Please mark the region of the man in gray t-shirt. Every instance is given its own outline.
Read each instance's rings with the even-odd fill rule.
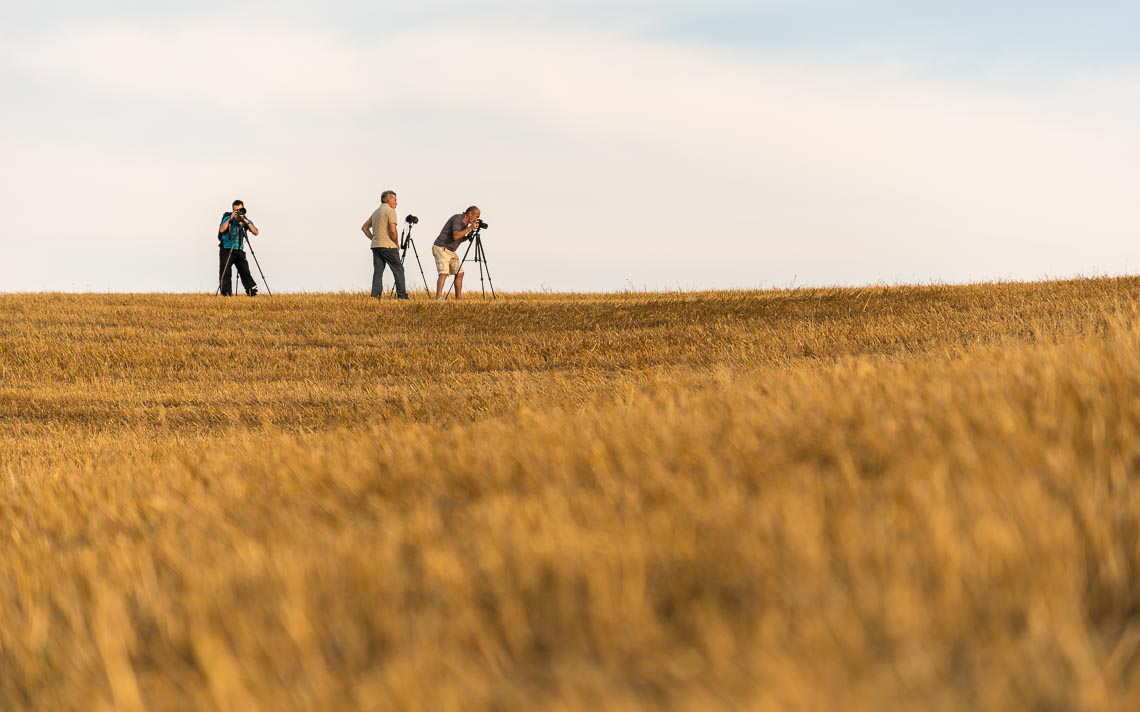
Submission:
[[[448,274],[455,276],[455,294],[457,299],[461,298],[463,277],[460,260],[456,252],[463,241],[467,240],[478,227],[481,212],[478,207],[472,206],[463,213],[452,216],[444,226],[432,247],[432,253],[436,263],[438,275],[436,299],[442,299],[443,290]]]

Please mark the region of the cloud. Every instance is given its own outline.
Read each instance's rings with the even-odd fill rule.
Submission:
[[[227,24],[198,25],[155,31],[133,25],[103,25],[70,27],[52,35],[12,42],[7,46],[9,61],[18,69],[54,82],[108,92],[119,98],[132,96],[184,103],[208,101],[224,106],[243,101],[278,101],[300,106],[348,97],[351,87],[350,82],[357,68],[359,52],[341,48],[328,39],[296,29],[271,27],[242,28]]]
[[[819,283],[1022,277],[1120,270],[1131,253],[1130,213],[1137,196],[1131,178],[1140,147],[1130,127],[1140,115],[1135,68],[1120,67],[1042,81],[1014,70],[998,71],[984,81],[933,79],[917,60],[697,48],[634,38],[620,32],[520,24],[437,23],[394,31],[365,46],[345,45],[330,36],[296,27],[193,25],[155,30],[129,25],[73,29],[8,46],[9,66],[91,102],[73,126],[100,125],[98,140],[37,132],[34,123],[48,124],[33,104],[0,121],[21,121],[21,146],[3,145],[21,175],[4,186],[15,235],[35,228],[11,208],[39,194],[79,206],[88,227],[82,262],[59,269],[50,288],[102,284],[127,290],[139,283],[111,272],[89,277],[102,252],[146,246],[155,282],[179,289],[201,288],[210,282],[209,223],[234,194],[242,195],[267,227],[267,260],[290,289],[354,288],[366,284],[367,264],[358,227],[384,187],[400,190],[402,208],[424,217],[422,240],[453,211],[479,201],[493,224],[487,251],[505,288],[613,289],[628,285],[699,287]],[[152,213],[169,217],[161,243],[117,228],[142,195]],[[137,126],[122,130],[123,118],[146,116],[178,130],[139,139]],[[237,140],[203,130],[197,113],[224,115]],[[0,283],[26,278],[16,267],[3,267]],[[1,240],[0,253],[15,249],[16,240]]]

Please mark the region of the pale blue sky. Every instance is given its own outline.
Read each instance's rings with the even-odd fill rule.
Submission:
[[[709,43],[730,43],[754,47],[807,47],[826,50],[845,46],[895,48],[950,55],[966,63],[980,65],[991,59],[1017,57],[1052,65],[1074,62],[1094,64],[1134,60],[1139,56],[1134,29],[1140,20],[1140,8],[1134,3],[1062,3],[1015,1],[993,2],[977,0],[949,3],[909,2],[898,0],[833,1],[772,3],[768,7],[734,8],[697,12],[669,23],[663,35]]]
[[[0,36],[15,37],[69,23],[128,22],[156,25],[235,17],[245,22],[300,23],[349,38],[371,40],[375,25],[394,15],[405,25],[431,25],[448,18],[502,22],[534,20],[601,27],[617,22],[643,36],[705,44],[768,48],[794,47],[833,50],[838,47],[902,47],[954,54],[979,61],[996,56],[1020,55],[1051,63],[1065,61],[1096,63],[1136,60],[1140,54],[1133,32],[1140,19],[1140,6],[1126,2],[1096,2],[1092,3],[964,0],[952,3],[917,3],[900,0],[803,0],[740,2],[583,2],[521,3],[509,2],[430,2],[414,7],[393,8],[373,2],[225,2],[167,3],[144,0],[92,3],[51,1],[11,4],[0,12]]]
[[[492,226],[486,249],[502,289],[595,290],[949,281],[1122,273],[1140,264],[1133,226],[1140,155],[1140,58],[1130,36],[1140,10],[1124,3],[919,3],[770,0],[552,2],[425,0],[412,9],[353,1],[156,3],[41,2],[0,9],[0,81],[4,96],[0,207],[9,218],[0,232],[0,290],[208,290],[213,279],[212,223],[235,195],[243,198],[265,231],[258,252],[276,290],[366,289],[371,265],[359,225],[387,187],[400,192],[400,214],[419,214],[422,251],[451,212],[479,202]],[[55,248],[43,267],[44,242]]]

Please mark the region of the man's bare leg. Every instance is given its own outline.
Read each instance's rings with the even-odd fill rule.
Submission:
[[[444,285],[445,286],[448,275],[444,274],[439,274],[437,280],[437,285],[436,298],[438,299],[442,298]]]
[[[462,289],[464,273],[459,271],[455,278],[455,289],[456,299],[460,299],[462,294]]]

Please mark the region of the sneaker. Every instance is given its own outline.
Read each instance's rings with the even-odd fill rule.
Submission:
[[[258,287],[254,284],[247,292],[248,296],[253,297],[257,296],[258,292]]]

